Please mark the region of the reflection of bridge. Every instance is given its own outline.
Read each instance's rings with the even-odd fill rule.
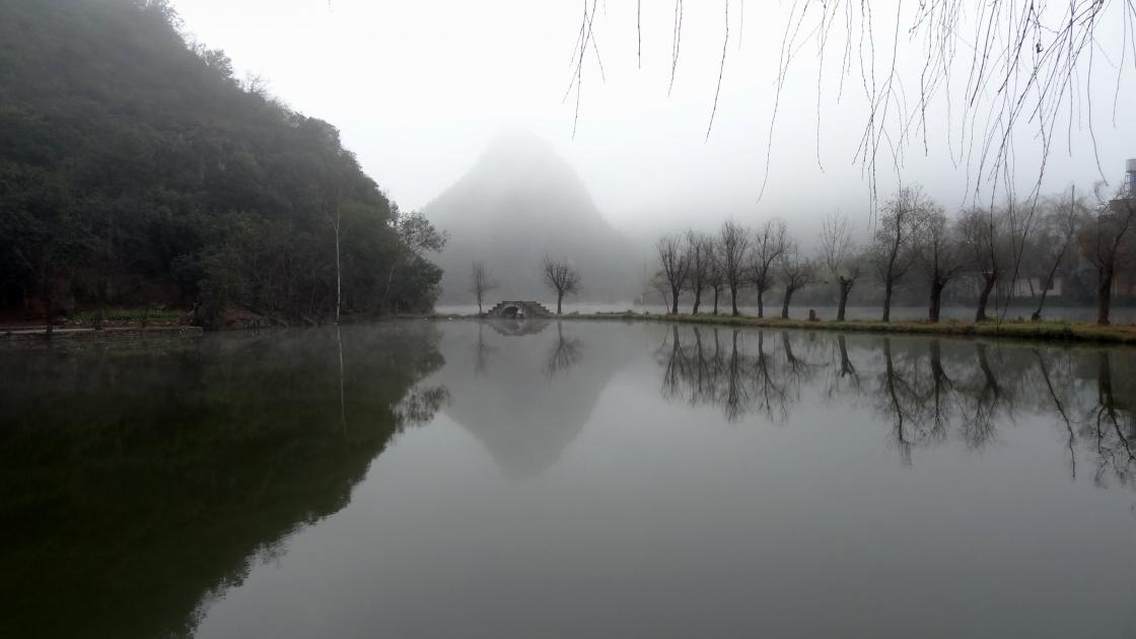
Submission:
[[[531,301],[511,301],[508,300],[500,302],[486,313],[486,317],[497,318],[517,319],[526,318],[543,318],[552,317],[552,313],[539,302]]]
[[[515,336],[532,335],[540,333],[549,326],[549,321],[543,319],[529,320],[507,319],[502,319],[486,322],[499,334],[505,336]]]

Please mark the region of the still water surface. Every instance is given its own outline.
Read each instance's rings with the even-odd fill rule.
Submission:
[[[0,582],[0,636],[531,637],[625,636],[1124,637],[1136,635],[1136,492],[1129,482],[1136,465],[1136,350],[1042,347],[1013,343],[601,322],[498,324],[454,321],[393,323],[331,330],[214,335],[195,341],[89,344],[4,350],[0,355]]]

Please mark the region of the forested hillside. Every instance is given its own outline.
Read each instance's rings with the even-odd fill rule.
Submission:
[[[342,265],[342,312],[368,314],[427,309],[433,303],[441,273],[423,254],[439,247],[443,239],[419,216],[400,213],[340,142],[338,131],[328,123],[293,112],[256,88],[235,78],[225,54],[189,44],[180,32],[176,15],[165,0],[0,0],[0,306],[7,314],[34,317],[105,306],[171,305],[192,308],[199,322],[216,325],[226,309],[237,308],[287,322],[320,322],[336,315],[337,263]]]

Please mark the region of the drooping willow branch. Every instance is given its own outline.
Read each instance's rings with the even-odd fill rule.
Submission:
[[[1100,175],[1093,91],[1098,55],[1117,71],[1111,116],[1115,119],[1127,64],[1136,64],[1136,1],[1132,0],[917,0],[793,0],[785,17],[775,73],[765,164],[758,198],[764,193],[773,156],[773,140],[786,84],[808,42],[816,45],[817,163],[821,166],[820,143],[823,99],[835,83],[835,101],[841,103],[848,85],[858,82],[866,108],[852,163],[859,165],[875,203],[879,171],[887,161],[898,178],[908,149],[915,144],[928,156],[933,131],[941,131],[950,161],[966,171],[966,196],[974,201],[1000,193],[1012,196],[1016,166],[1015,142],[1031,136],[1038,149],[1036,175],[1029,195],[1037,197],[1057,135],[1057,128],[1064,120],[1066,145],[1071,154],[1074,129],[1086,128]],[[600,59],[593,32],[596,2],[585,3],[573,59],[572,87],[579,95],[585,54],[590,50]],[[673,88],[681,51],[684,6],[682,0],[675,0],[668,95]],[[1096,36],[1101,25],[1116,21],[1122,28],[1121,42],[1107,50]],[[725,44],[706,136],[712,132],[728,49]],[[636,1],[637,57],[641,66],[641,0]],[[835,57],[840,61],[838,77],[825,76],[825,70]],[[928,122],[936,105],[946,109],[945,120]],[[724,42],[729,43],[729,7],[725,0]],[[921,53],[922,62],[913,62],[911,51]],[[578,125],[578,103],[572,130]]]

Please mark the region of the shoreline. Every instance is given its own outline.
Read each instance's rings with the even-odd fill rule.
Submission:
[[[52,341],[58,339],[72,340],[77,339],[91,339],[112,338],[116,339],[159,336],[166,337],[197,337],[206,333],[201,327],[188,325],[178,325],[174,326],[110,326],[102,328],[84,327],[55,327],[49,337],[46,327],[39,326],[0,328],[0,340],[11,341],[20,341],[33,340]]]
[[[998,338],[1047,342],[1093,343],[1119,345],[1136,345],[1136,325],[1118,325],[1102,326],[1086,322],[1060,321],[991,320],[983,323],[957,320],[945,320],[935,323],[924,320],[899,320],[886,323],[878,320],[820,320],[812,321],[799,319],[763,318],[747,315],[736,316],[703,314],[693,315],[680,313],[676,315],[628,311],[624,312],[566,314],[543,319],[549,320],[634,321],[739,327],[834,331],[839,332],[960,337]],[[476,315],[433,315],[433,319],[487,319]]]
[[[1055,321],[993,320],[982,323],[958,320],[945,320],[935,323],[924,320],[900,320],[885,323],[879,320],[817,320],[762,318],[750,315],[671,314],[626,311],[622,312],[572,313],[540,319],[545,321],[562,320],[648,322],[734,327],[832,331],[836,332],[1005,339],[1054,343],[1088,343],[1136,346],[1136,324],[1101,326],[1093,323],[1059,320]],[[0,327],[0,341],[50,340],[63,339],[137,338],[163,336],[174,337],[198,337],[208,333],[202,327],[188,325],[146,326],[107,326],[101,329],[89,327],[56,327],[49,339],[44,326]],[[378,322],[420,319],[431,320],[479,320],[492,319],[473,314],[435,314],[403,315],[374,320]]]

